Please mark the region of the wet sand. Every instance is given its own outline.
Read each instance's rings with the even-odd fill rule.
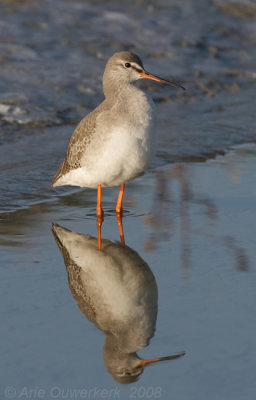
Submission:
[[[74,398],[72,390],[77,392],[77,398],[162,398],[207,400],[224,399],[252,399],[255,392],[255,288],[256,274],[255,263],[256,189],[255,180],[256,146],[252,144],[231,149],[226,155],[201,163],[185,163],[166,165],[146,174],[127,185],[123,221],[126,243],[147,263],[155,278],[158,290],[158,310],[155,333],[148,346],[137,352],[141,358],[150,358],[185,352],[185,357],[146,368],[137,382],[130,385],[120,385],[108,372],[103,360],[103,348],[105,336],[79,309],[71,293],[64,262],[51,231],[52,221],[74,232],[96,236],[95,203],[95,190],[83,190],[14,212],[1,214],[1,263],[4,267],[0,284],[2,296],[1,333],[2,387],[2,398],[18,398],[26,390],[42,390],[42,398]],[[113,209],[118,189],[106,189],[103,193],[103,205],[106,214],[101,236],[114,242],[120,239]],[[40,398],[37,391],[34,398]]]

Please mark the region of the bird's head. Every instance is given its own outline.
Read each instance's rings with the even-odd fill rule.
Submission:
[[[129,83],[143,78],[152,80],[157,82],[167,84],[176,87],[181,88],[184,90],[186,89],[175,81],[169,81],[152,74],[146,71],[140,58],[140,57],[133,53],[129,52],[117,52],[109,59],[104,72],[103,79],[103,86],[113,85],[117,86],[125,83]]]

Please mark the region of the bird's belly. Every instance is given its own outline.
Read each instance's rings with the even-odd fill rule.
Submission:
[[[103,186],[115,186],[126,182],[142,174],[148,166],[154,154],[155,149],[154,128],[151,123],[146,128],[142,126],[129,127],[124,125],[119,127],[114,128],[111,132],[104,135],[100,135],[93,141],[93,146],[89,147],[82,160],[82,167],[74,170],[67,174],[66,179],[66,184],[70,184],[85,187],[96,187],[100,184]]]
[[[129,256],[125,251],[123,254],[123,259],[120,260],[118,252],[108,253],[108,243],[106,251],[103,244],[103,253],[97,251],[95,257],[95,250],[86,252],[86,261],[80,262],[81,272],[81,281],[86,289],[86,294],[95,313],[95,320],[100,328],[104,330],[112,323],[120,325],[129,325],[132,321],[136,321],[137,325],[142,324],[146,330],[150,327],[155,324],[157,304],[157,289],[154,279],[148,270],[140,269]]]
[[[122,184],[142,174],[148,166],[152,158],[154,150],[152,134],[149,126],[146,131],[140,132],[138,128],[136,132],[131,132],[131,129],[127,129],[123,128],[113,132],[110,139],[105,148],[103,154],[99,158],[97,163],[95,166],[95,171],[98,175],[103,186],[113,186]]]

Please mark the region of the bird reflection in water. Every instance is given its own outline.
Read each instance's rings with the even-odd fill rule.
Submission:
[[[147,360],[142,359],[136,354],[139,350],[147,346],[150,339],[154,334],[157,315],[157,285],[153,274],[146,262],[131,248],[103,239],[101,241],[101,251],[98,251],[98,243],[97,239],[89,235],[75,233],[54,223],[52,231],[59,248],[63,256],[67,271],[70,290],[82,313],[101,330],[105,333],[106,337],[104,348],[104,362],[111,376],[121,383],[131,383],[137,380],[147,366],[157,362],[179,358],[185,354],[184,352],[175,355]]]

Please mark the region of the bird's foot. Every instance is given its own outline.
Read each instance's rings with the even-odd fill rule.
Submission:
[[[104,212],[102,208],[101,207],[97,207],[96,210],[97,219],[100,218],[102,219],[102,223],[104,219]]]
[[[116,215],[120,217],[121,217],[123,212],[123,209],[119,207],[116,207]]]

